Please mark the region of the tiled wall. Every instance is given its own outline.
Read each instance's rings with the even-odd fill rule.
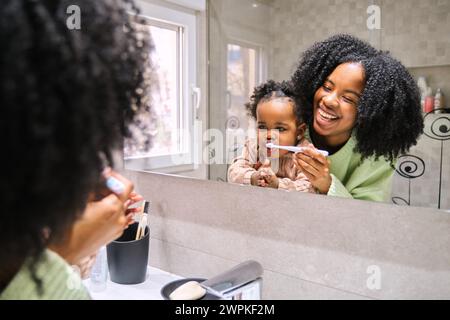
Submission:
[[[259,261],[264,267],[263,299],[352,299],[427,298],[450,299],[450,214],[438,210],[409,207],[402,207],[300,193],[292,193],[163,175],[134,172],[127,172],[141,194],[152,202],[150,217],[151,238],[150,265],[184,276],[210,277],[248,259]],[[379,271],[380,289],[371,287],[372,270]]]
[[[316,41],[320,41],[336,33],[349,33],[368,41],[378,48],[388,50],[408,67],[439,65],[450,65],[450,1],[445,0],[303,0],[274,0],[273,13],[271,20],[271,30],[273,42],[271,75],[276,79],[284,79],[289,78],[301,53]],[[368,16],[366,9],[371,4],[379,5],[381,9],[381,30],[369,31],[366,23]]]
[[[450,29],[450,1],[446,0],[383,0],[381,3],[382,15],[382,49],[391,51],[393,55],[399,58],[406,66],[410,67],[415,66],[446,65],[450,65],[450,43],[449,39]]]
[[[369,40],[370,34],[366,26],[366,16],[367,2],[360,0],[349,0],[345,1],[333,0],[275,0],[273,6],[273,13],[271,17],[271,28],[272,40],[271,56],[272,66],[270,74],[275,79],[280,80],[287,79],[291,76],[294,69],[299,60],[300,54],[317,41],[323,40],[333,34],[340,33],[350,33],[362,39]]]
[[[417,145],[410,150],[407,155],[399,158],[397,165],[397,171],[394,176],[392,194],[393,202],[402,205],[407,205],[428,207],[446,209],[450,211],[450,114],[430,114],[425,117],[425,125],[424,134],[419,141]]]

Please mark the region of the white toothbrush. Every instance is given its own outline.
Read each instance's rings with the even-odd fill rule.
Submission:
[[[306,149],[309,149],[305,147],[283,146],[276,145],[272,143],[267,143],[266,146],[267,148],[274,149],[280,149],[285,150],[296,153],[302,152]],[[327,151],[321,150],[316,149],[317,151],[326,157],[330,154]]]

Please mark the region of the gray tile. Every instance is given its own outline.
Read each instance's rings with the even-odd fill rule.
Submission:
[[[366,300],[370,298],[320,285],[282,274],[265,270],[264,274],[263,291],[263,299],[276,300]]]
[[[205,181],[151,174],[139,174],[137,179],[140,192],[153,203],[150,221],[152,237],[174,245],[233,261],[252,259],[259,261],[269,270],[340,290],[374,298],[419,297],[450,297],[450,251],[450,215],[436,210],[421,208],[410,208],[305,194],[283,192]],[[367,268],[372,265],[380,266],[386,280],[380,293],[367,289]]]
[[[151,239],[151,254],[150,265],[185,277],[192,277],[209,278],[235,266],[242,261],[233,261],[183,247],[154,239]],[[265,300],[276,300],[281,299],[296,300],[319,299],[353,299],[357,300],[369,298],[313,283],[265,269],[263,276],[263,283],[262,298]]]

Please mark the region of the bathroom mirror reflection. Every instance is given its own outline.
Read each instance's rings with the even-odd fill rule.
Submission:
[[[155,47],[152,56],[152,68],[156,76],[150,97],[152,108],[151,113],[143,114],[133,131],[133,139],[125,143],[125,168],[132,170],[157,172],[227,182],[227,172],[232,161],[242,150],[246,138],[254,136],[258,126],[245,107],[255,87],[271,79],[278,81],[290,80],[297,66],[301,53],[318,41],[322,41],[335,34],[346,33],[368,42],[376,49],[388,51],[405,66],[421,90],[424,130],[416,145],[397,159],[391,192],[385,201],[393,204],[450,209],[450,114],[446,113],[445,95],[450,96],[450,45],[447,39],[450,31],[450,2],[434,0],[228,0],[187,1],[182,0],[140,0],[142,13],[148,23],[141,28],[151,34]]]

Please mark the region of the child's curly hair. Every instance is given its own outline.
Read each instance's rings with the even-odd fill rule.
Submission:
[[[307,123],[311,128],[313,121],[313,100],[315,93],[337,66],[344,63],[353,62],[361,63],[365,73],[365,87],[358,105],[358,113],[355,128],[357,144],[356,148],[363,158],[385,156],[392,164],[399,155],[408,151],[410,147],[416,144],[418,138],[423,131],[423,118],[421,112],[419,91],[413,78],[402,64],[391,56],[388,52],[378,51],[367,43],[349,35],[336,35],[326,40],[315,44],[303,54],[298,67],[291,80],[293,85],[296,98],[302,105],[302,114]]]
[[[250,116],[252,116],[255,120],[257,117],[257,107],[259,103],[268,101],[272,99],[282,98],[286,98],[290,100],[294,107],[294,113],[296,113],[298,119],[302,119],[300,111],[295,100],[294,89],[293,91],[292,83],[287,81],[277,82],[273,80],[268,80],[267,82],[260,85],[255,88],[249,102],[245,104],[247,110]]]

